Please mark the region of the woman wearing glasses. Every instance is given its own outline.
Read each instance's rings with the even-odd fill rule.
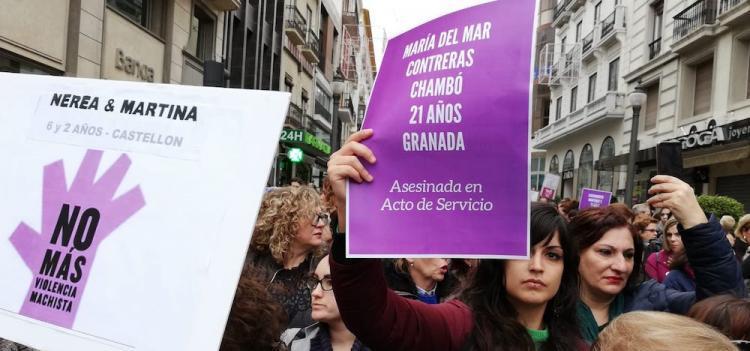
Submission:
[[[309,291],[305,285],[305,281],[314,268],[322,254],[324,246],[324,229],[328,224],[330,219],[327,213],[321,211],[321,204],[319,195],[312,187],[306,186],[277,188],[265,195],[256,222],[246,263],[267,282],[269,291],[284,308],[288,318],[288,327],[301,327],[311,325]]]
[[[531,206],[530,260],[482,260],[458,298],[444,303],[430,305],[403,297],[388,289],[381,261],[374,259],[346,259],[343,233],[335,234],[330,260],[334,288],[342,317],[352,332],[370,347],[380,350],[493,350],[503,349],[524,350],[578,350],[582,345],[578,332],[575,308],[578,295],[577,257],[574,251],[565,220],[552,205],[536,203]],[[370,149],[359,142],[372,136],[372,130],[363,130],[352,135],[344,146],[330,158],[328,170],[340,214],[339,232],[345,228],[346,180],[371,182],[372,178],[359,159],[372,163],[376,160]]]
[[[281,339],[287,346],[289,351],[327,350],[368,351],[369,349],[360,342],[355,336],[344,324],[334,295],[328,255],[321,260],[316,269],[307,281],[307,287],[311,290],[312,318],[317,323],[303,328],[290,328],[282,334]]]
[[[660,250],[662,245],[661,241],[658,237],[658,231],[657,227],[658,221],[652,217],[646,214],[637,214],[633,220],[633,225],[639,234],[640,240],[644,248],[642,262],[651,254]]]

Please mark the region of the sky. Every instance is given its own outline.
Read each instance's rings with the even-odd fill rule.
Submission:
[[[491,0],[363,0],[363,6],[370,11],[374,41],[375,51],[378,66],[383,55],[384,45],[384,38],[391,38],[430,20],[461,9],[488,2]]]

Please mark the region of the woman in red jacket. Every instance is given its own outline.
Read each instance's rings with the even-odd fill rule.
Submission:
[[[339,310],[348,328],[362,341],[374,349],[384,350],[573,350],[581,348],[575,309],[578,292],[577,258],[568,235],[565,221],[550,204],[533,204],[531,214],[531,260],[482,260],[467,287],[456,300],[434,305],[425,304],[399,296],[387,288],[381,261],[374,259],[347,259],[344,252],[345,246],[343,234],[335,234],[330,258],[333,285]],[[346,192],[346,180],[359,181],[371,181],[372,177],[361,164],[360,158],[372,163],[376,160],[371,150],[359,142],[372,136],[372,130],[363,130],[351,136],[345,145],[330,158],[328,172],[339,211],[339,232],[345,228]]]

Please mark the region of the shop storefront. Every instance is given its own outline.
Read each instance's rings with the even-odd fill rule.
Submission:
[[[745,205],[746,211],[750,208],[750,117],[720,126],[712,127],[673,139],[682,143],[684,167],[691,173],[693,182],[701,186],[703,193],[729,196],[736,199]]]
[[[331,152],[331,146],[305,130],[291,129],[283,129],[280,141],[279,151],[275,160],[273,173],[272,177],[274,186],[281,186],[289,184],[292,178],[299,178],[318,188],[322,186],[323,180],[327,167],[327,162]],[[302,160],[298,162],[292,162],[289,156],[292,149],[299,149],[303,152]]]
[[[668,140],[666,142],[682,142],[683,173],[681,178],[693,187],[697,195],[706,194],[722,195],[734,198],[744,204],[746,209],[750,209],[750,118],[718,126],[712,126],[706,129]],[[647,201],[648,196],[647,191],[651,184],[649,180],[656,174],[656,147],[642,150],[637,153],[633,195],[635,203]],[[629,154],[623,154],[615,157],[597,161],[594,168],[599,171],[615,169],[625,173]]]

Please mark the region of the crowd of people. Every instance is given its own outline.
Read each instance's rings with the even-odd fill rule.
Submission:
[[[750,227],[750,214],[734,222],[702,212],[691,187],[675,177],[654,176],[648,202],[630,208],[617,203],[604,207],[579,210],[577,200],[530,204],[530,260],[477,260],[437,258],[352,259],[345,256],[346,200],[345,181],[366,182],[374,180],[365,166],[376,158],[362,142],[374,133],[368,129],[353,135],[330,159],[327,179],[318,198],[311,187],[297,184],[272,190],[266,195],[258,218],[243,280],[250,278],[266,287],[259,302],[263,306],[279,305],[282,311],[277,324],[262,323],[265,337],[229,344],[227,340],[240,340],[233,335],[247,335],[252,312],[241,308],[249,300],[238,291],[226,330],[224,350],[703,350],[750,350],[750,301],[747,297]],[[269,257],[264,265],[258,257]],[[265,307],[263,314],[274,312]]]
[[[352,259],[345,256],[346,181],[368,182],[374,179],[365,166],[375,162],[375,156],[362,142],[374,133],[367,129],[354,134],[330,159],[327,176],[320,191],[299,181],[288,186],[269,189],[263,198],[220,348],[227,351],[388,350],[612,350],[750,350],[750,301],[747,297],[750,269],[748,242],[750,238],[750,216],[717,218],[702,211],[690,186],[675,177],[654,176],[648,202],[631,208],[619,203],[579,211],[577,201],[565,198],[556,204],[549,201],[530,203],[530,256],[528,260],[490,260],[434,258]],[[0,339],[0,351],[23,350],[22,346]]]

